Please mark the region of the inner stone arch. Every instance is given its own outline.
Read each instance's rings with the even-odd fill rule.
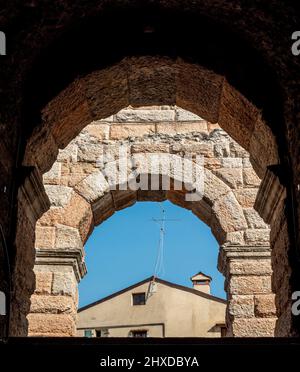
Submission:
[[[84,254],[83,246],[93,227],[112,215],[115,211],[127,207],[140,200],[168,200],[190,210],[210,226],[221,247],[219,261],[219,268],[226,278],[226,287],[229,303],[227,314],[228,334],[236,336],[270,336],[274,334],[275,320],[274,299],[271,288],[271,273],[269,241],[269,228],[256,213],[253,207],[260,181],[250,163],[248,153],[226,134],[221,128],[179,108],[165,106],[140,109],[127,108],[113,117],[90,123],[64,150],[60,151],[57,160],[49,172],[44,175],[44,185],[52,206],[38,221],[36,229],[36,263],[35,270],[37,282],[35,293],[32,297],[31,312],[29,316],[29,335],[74,335],[77,299],[77,283],[86,271],[83,260]],[[117,149],[121,145],[127,144],[126,156],[133,158],[138,154],[162,154],[168,157],[183,158],[186,153],[203,156],[204,185],[203,196],[198,202],[189,203],[185,198],[187,190],[135,190],[111,190],[107,177],[97,163],[103,152],[103,146],[111,145]],[[171,169],[159,170],[158,176],[167,176],[174,181],[184,180],[184,173],[174,173]],[[193,178],[188,182],[193,185]]]

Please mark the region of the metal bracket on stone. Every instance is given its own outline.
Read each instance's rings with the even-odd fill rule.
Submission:
[[[280,165],[268,166],[263,179],[259,188],[254,206],[254,208],[268,225],[272,220],[276,213],[275,212],[277,208],[282,202],[286,197],[286,189],[284,185],[283,185]]]
[[[35,265],[43,265],[48,266],[52,265],[63,266],[71,266],[73,269],[77,282],[78,282],[86,275],[87,271],[86,266],[83,260],[83,255],[81,249],[71,249],[65,250],[53,249],[49,250],[45,249],[36,249],[36,260]]]

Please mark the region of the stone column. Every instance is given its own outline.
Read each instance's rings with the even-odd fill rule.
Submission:
[[[29,327],[29,336],[48,336],[46,337],[72,336],[76,336],[76,324],[78,297],[78,283],[86,273],[86,267],[83,261],[82,249],[69,249],[64,251],[57,249],[45,250],[47,249],[36,249],[36,262],[34,270],[36,277],[36,288],[34,294],[31,298],[31,303],[30,314],[28,315]]]
[[[270,337],[274,336],[274,332],[276,320],[276,314],[274,298],[271,288],[271,277],[272,273],[270,248],[262,246],[257,247],[247,246],[233,246],[225,245],[221,247],[219,258],[219,270],[225,275],[225,288],[228,298],[228,305],[226,317],[227,329],[227,336],[232,337]]]
[[[30,308],[30,297],[34,291],[34,275],[33,271],[35,256],[34,242],[35,238],[35,229],[37,220],[50,208],[50,202],[45,190],[39,170],[35,167],[24,167],[19,170],[19,176],[23,181],[20,186],[18,192],[18,204],[17,227],[15,243],[15,259],[12,272],[12,285],[10,307],[10,311],[9,332],[10,336],[26,336],[28,331],[28,322],[26,318]]]

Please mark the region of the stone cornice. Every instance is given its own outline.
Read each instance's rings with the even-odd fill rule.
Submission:
[[[246,246],[222,245],[220,249],[218,260],[218,268],[220,272],[226,275],[229,261],[235,259],[235,260],[239,259],[243,260],[244,259],[251,259],[256,260],[263,259],[267,259],[271,257],[271,250],[270,246],[254,246],[244,245]]]
[[[259,188],[254,207],[259,214],[267,224],[270,224],[277,208],[279,206],[286,196],[286,190],[280,181],[280,175],[279,177],[280,169],[278,165],[268,167],[266,171],[263,179]]]
[[[87,271],[83,258],[82,249],[70,249],[66,250],[58,249],[36,249],[36,260],[35,265],[57,265],[70,266],[73,268],[75,276],[78,282],[86,275]]]

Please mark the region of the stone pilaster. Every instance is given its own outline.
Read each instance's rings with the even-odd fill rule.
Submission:
[[[43,213],[47,211],[50,206],[50,201],[45,191],[41,175],[37,167],[23,167],[19,172],[20,179],[23,179],[18,191],[18,216],[17,214],[18,223],[15,242],[16,256],[12,275],[13,277],[13,283],[10,308],[10,336],[23,336],[27,335],[27,330],[28,326],[26,317],[29,311],[30,305],[30,297],[34,290],[34,275],[33,271],[35,255],[34,244],[36,223]]]
[[[82,249],[74,248],[69,250],[54,249],[50,250],[42,249],[36,249],[36,264],[34,269],[36,278],[36,288],[34,294],[31,298],[31,303],[30,314],[28,315],[29,327],[29,336],[57,336],[75,336],[76,332],[76,322],[78,298],[78,291],[77,287],[78,283],[86,273],[86,267],[83,261]]]
[[[274,336],[274,332],[276,320],[276,313],[274,299],[274,295],[271,289],[271,276],[272,274],[270,248],[266,246],[227,246],[221,246],[218,265],[220,271],[225,275],[225,288],[228,298],[228,305],[226,317],[227,329],[227,335],[237,337],[270,337]]]
[[[270,242],[272,262],[272,266],[274,270],[272,278],[272,289],[276,295],[275,300],[278,318],[275,330],[275,335],[281,337],[287,337],[293,335],[292,313],[291,309],[292,305],[292,294],[293,290],[291,286],[292,280],[292,256],[290,244],[289,229],[287,216],[291,217],[291,212],[286,210],[287,206],[286,200],[287,194],[284,184],[284,180],[281,175],[282,171],[279,164],[267,168],[259,189],[255,204],[255,208],[260,214],[266,222],[270,224],[271,231],[270,238]]]

